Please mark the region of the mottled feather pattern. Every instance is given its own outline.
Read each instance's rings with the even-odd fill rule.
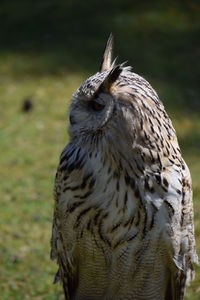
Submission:
[[[194,278],[193,264],[198,262],[195,247],[191,180],[189,171],[182,157],[174,128],[157,94],[146,80],[131,71],[130,67],[111,65],[110,52],[108,48],[101,66],[102,70],[85,81],[73,96],[69,119],[73,120],[69,128],[70,142],[62,152],[55,182],[55,203],[50,256],[58,262],[59,270],[55,278],[56,283],[61,278],[66,299],[142,299],[161,300],[174,299],[179,300],[184,298],[185,284]],[[112,47],[109,41],[106,47]]]

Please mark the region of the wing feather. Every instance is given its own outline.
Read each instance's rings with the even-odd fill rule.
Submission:
[[[77,285],[77,274],[75,265],[72,256],[72,251],[69,251],[69,249],[65,249],[65,245],[63,242],[62,231],[60,227],[60,223],[58,209],[59,202],[61,195],[61,187],[63,179],[63,172],[58,169],[55,180],[54,193],[54,198],[55,202],[54,211],[52,231],[51,244],[51,248],[50,257],[52,260],[56,259],[59,266],[59,268],[56,274],[54,280],[54,284],[61,280],[64,289],[65,299],[72,299],[74,293]],[[65,176],[67,175],[65,171]]]
[[[190,173],[188,167],[183,160],[182,171],[182,188],[181,199],[180,226],[177,230],[181,232],[180,233],[176,231],[174,234],[180,236],[180,240],[176,237],[179,244],[177,248],[179,251],[173,259],[175,266],[175,272],[171,274],[170,280],[169,281],[165,299],[179,300],[183,300],[185,295],[186,285],[190,283],[190,281],[194,279],[195,275],[193,264],[198,264],[198,259],[196,251],[195,243],[194,230],[193,206],[192,195],[192,186]]]

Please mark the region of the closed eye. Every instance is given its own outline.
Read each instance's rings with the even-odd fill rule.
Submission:
[[[100,111],[104,109],[105,105],[98,102],[94,100],[93,99],[90,103],[90,107],[95,111]]]

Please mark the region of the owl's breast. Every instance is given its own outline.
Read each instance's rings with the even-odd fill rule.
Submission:
[[[157,209],[152,205],[148,206],[143,201],[140,183],[129,170],[125,172],[121,169],[116,169],[110,164],[103,160],[101,156],[97,153],[89,154],[91,153],[83,154],[81,149],[78,158],[83,156],[84,162],[81,161],[82,167],[73,168],[69,170],[68,166],[73,165],[72,159],[68,161],[68,164],[63,162],[63,173],[60,182],[60,194],[58,206],[58,217],[60,221],[60,230],[62,234],[62,241],[73,262],[78,265],[78,271],[79,285],[77,291],[77,299],[84,297],[88,299],[92,299],[95,293],[95,299],[102,299],[106,292],[111,297],[117,298],[113,293],[122,283],[134,292],[134,286],[137,286],[129,279],[136,275],[137,280],[141,285],[143,275],[148,273],[154,264],[159,261],[155,277],[162,270],[158,269],[164,264],[160,262],[166,259],[166,249],[160,246],[162,239],[156,223],[156,219]],[[138,299],[143,299],[144,293],[142,297],[138,296]],[[77,154],[74,154],[74,158],[77,158]],[[73,162],[75,167],[77,162]],[[156,299],[156,289],[154,299]]]

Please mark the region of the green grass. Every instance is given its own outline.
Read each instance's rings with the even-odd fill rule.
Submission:
[[[193,181],[196,237],[198,253],[200,257],[200,114],[199,89],[199,61],[197,47],[199,28],[199,17],[200,7],[196,1],[170,1],[166,4],[162,1],[148,1],[148,5],[140,1],[111,1],[107,4],[89,0],[87,5],[80,1],[41,1],[36,5],[34,1],[2,1],[0,12],[2,24],[0,36],[1,41],[0,56],[0,137],[1,141],[0,172],[0,197],[1,201],[0,220],[1,233],[0,238],[0,289],[1,299],[62,299],[61,286],[52,284],[56,266],[49,258],[49,243],[51,232],[51,221],[53,210],[53,199],[52,194],[54,177],[60,152],[68,140],[67,132],[68,120],[67,112],[72,94],[82,81],[97,70],[106,38],[111,30],[115,35],[115,53],[119,55],[119,61],[129,60],[135,72],[144,75],[158,92],[166,107],[177,131],[183,155],[191,170]],[[200,300],[200,268],[196,267],[196,279],[187,290],[186,300]],[[23,113],[21,109],[23,101],[29,96],[35,105],[30,113]]]

